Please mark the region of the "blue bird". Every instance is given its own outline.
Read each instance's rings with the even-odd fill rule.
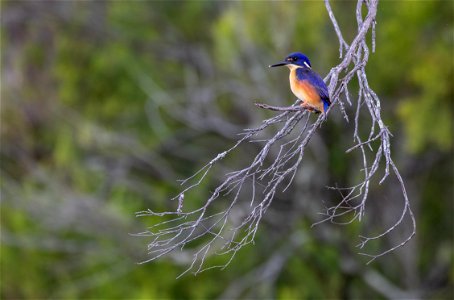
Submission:
[[[301,106],[309,110],[317,113],[321,112],[325,113],[331,103],[328,89],[322,78],[317,73],[312,70],[311,64],[307,56],[299,52],[288,54],[284,61],[268,66],[270,67],[287,66],[290,70],[290,75],[289,77],[291,90],[296,97],[302,101]]]

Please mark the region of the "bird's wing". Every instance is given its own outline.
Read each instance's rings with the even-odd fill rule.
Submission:
[[[331,104],[330,98],[329,94],[328,89],[322,78],[316,73],[313,71],[309,69],[298,68],[296,71],[297,78],[300,80],[308,80],[316,89],[321,99],[329,105]]]

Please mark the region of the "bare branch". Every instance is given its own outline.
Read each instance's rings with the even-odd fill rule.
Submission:
[[[279,114],[263,121],[259,127],[244,130],[241,138],[229,149],[219,154],[193,175],[181,182],[182,191],[172,199],[179,201],[177,211],[157,212],[150,210],[139,212],[136,216],[155,216],[167,218],[139,235],[153,238],[148,247],[150,258],[142,263],[154,260],[171,252],[185,248],[193,251],[192,262],[183,274],[191,271],[195,274],[216,267],[225,268],[241,248],[253,242],[261,221],[276,194],[286,190],[291,184],[303,161],[306,147],[318,129],[326,119],[333,107],[339,107],[347,123],[349,119],[346,107],[352,106],[354,102],[349,95],[348,86],[355,76],[359,84],[359,91],[354,112],[354,127],[353,140],[355,145],[345,151],[349,153],[357,153],[361,159],[361,169],[362,179],[357,183],[349,187],[330,187],[340,193],[341,199],[335,206],[325,208],[322,220],[313,226],[328,221],[337,224],[350,224],[356,220],[362,221],[366,214],[366,205],[372,181],[382,183],[388,178],[391,172],[396,176],[401,186],[403,199],[403,209],[397,221],[382,233],[371,237],[361,236],[360,249],[370,241],[383,238],[398,227],[409,216],[412,221],[412,231],[406,239],[399,244],[377,254],[362,254],[371,257],[369,262],[402,246],[412,238],[416,231],[415,221],[402,178],[391,157],[390,138],[391,134],[381,118],[381,109],[380,100],[368,83],[365,67],[369,58],[369,49],[366,43],[366,34],[372,30],[373,48],[375,47],[375,22],[378,0],[358,1],[356,13],[358,33],[349,46],[344,39],[328,0],[325,5],[339,41],[340,63],[331,69],[325,79],[328,84],[332,101],[332,105],[312,123],[309,122],[311,109],[295,105],[287,107],[270,106],[266,104],[256,103],[257,107],[281,112]],[[209,172],[222,160],[235,150],[240,151],[239,147],[246,141],[261,144],[261,149],[246,167],[226,174],[223,180],[199,208],[187,211],[182,208],[185,195],[200,187]],[[224,264],[208,267],[204,266],[209,255],[218,255],[226,258]],[[253,139],[260,133],[271,126],[278,129],[270,138],[263,140]],[[360,135],[359,127],[365,127],[364,114],[370,120],[371,128],[366,139]],[[365,4],[367,11],[366,17],[362,19],[362,9]],[[385,165],[383,174],[379,175],[381,161]],[[271,155],[271,149],[277,149],[277,155]],[[379,143],[375,150],[372,144]]]

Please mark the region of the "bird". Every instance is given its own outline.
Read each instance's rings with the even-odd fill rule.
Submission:
[[[299,52],[295,52],[290,54],[281,62],[268,66],[271,67],[286,66],[290,69],[290,73],[289,77],[291,90],[298,99],[302,101],[300,105],[304,108],[312,112],[318,113],[322,112],[325,113],[331,104],[328,88],[319,74],[312,70],[312,67],[310,61],[307,56]]]

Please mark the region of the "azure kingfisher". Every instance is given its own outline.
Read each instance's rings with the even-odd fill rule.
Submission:
[[[287,66],[290,70],[290,75],[289,77],[291,90],[296,97],[302,101],[301,106],[311,111],[320,112],[325,113],[331,103],[329,95],[328,89],[322,78],[317,73],[313,71],[308,57],[301,53],[296,52],[288,55],[284,61],[271,65],[268,67]]]

